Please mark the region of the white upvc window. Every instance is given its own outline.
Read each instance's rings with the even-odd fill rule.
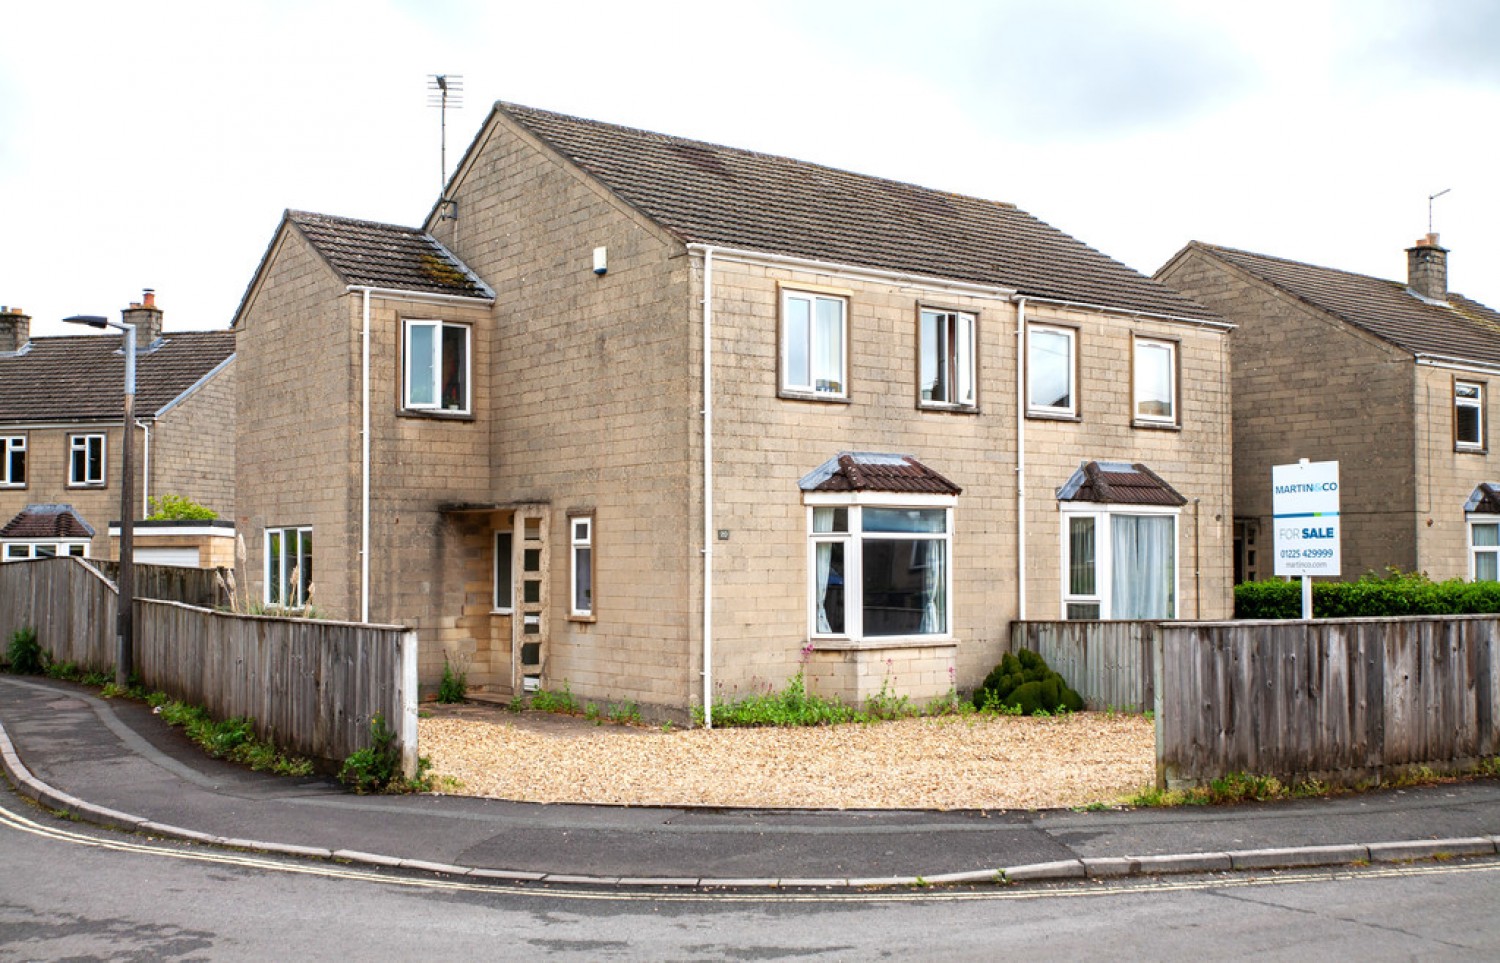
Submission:
[[[35,541],[8,541],[4,543],[0,555],[4,562],[8,562],[62,556],[89,558],[89,542],[85,540],[54,539]]]
[[[469,325],[429,320],[406,320],[405,325],[404,407],[411,410],[466,414],[471,412],[471,331]]]
[[[494,532],[494,563],[493,610],[498,613],[512,612],[514,605],[513,568],[514,536],[511,530],[502,530]]]
[[[954,496],[901,496],[888,493],[807,494],[809,597],[809,632],[812,639],[882,640],[896,638],[950,638],[952,586],[951,555]]]
[[[1455,380],[1453,385],[1454,399],[1454,442],[1456,450],[1481,451],[1485,450],[1484,397],[1484,384],[1479,382]]]
[[[267,528],[265,534],[265,565],[264,600],[266,605],[288,609],[301,609],[308,605],[313,592],[313,531],[310,526]]]
[[[1500,581],[1500,519],[1492,515],[1471,515],[1468,524],[1469,577],[1471,581]]]
[[[970,313],[923,308],[919,316],[919,377],[920,403],[925,406],[973,408],[976,404],[976,317]]]
[[[27,438],[24,434],[13,436],[0,436],[0,487],[26,487],[26,478]]]
[[[106,436],[102,434],[79,434],[69,436],[69,487],[95,487],[104,485],[106,477]]]
[[[593,561],[594,517],[590,514],[568,515],[570,538],[570,617],[587,619],[594,617],[594,566]]]
[[[832,399],[846,399],[848,395],[847,323],[848,301],[845,297],[794,291],[783,291],[782,303],[781,389],[786,393]]]
[[[1069,328],[1030,324],[1027,327],[1027,409],[1029,414],[1056,417],[1076,417],[1078,410],[1076,394],[1076,332]]]
[[[1133,417],[1138,424],[1178,425],[1178,402],[1177,343],[1172,341],[1136,337],[1133,343]]]
[[[1176,617],[1177,584],[1177,508],[1066,503],[1062,507],[1062,615],[1063,619],[1168,619]]]

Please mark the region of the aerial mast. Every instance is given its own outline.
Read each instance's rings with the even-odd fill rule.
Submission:
[[[446,184],[447,177],[446,156],[446,114],[449,107],[460,108],[462,103],[463,80],[461,75],[449,74],[433,74],[429,76],[428,90],[429,94],[428,105],[440,109],[440,191]]]

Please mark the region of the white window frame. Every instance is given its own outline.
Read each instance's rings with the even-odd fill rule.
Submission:
[[[1027,359],[1026,370],[1027,376],[1026,397],[1028,414],[1059,418],[1076,418],[1078,414],[1078,379],[1077,330],[1070,327],[1042,324],[1027,323]],[[1067,350],[1068,404],[1064,406],[1036,404],[1033,397],[1033,374],[1037,367],[1032,349],[1032,338],[1035,333],[1060,336],[1066,338]]]
[[[847,401],[849,397],[849,297],[842,295],[803,290],[785,289],[781,293],[780,384],[782,392],[794,396]],[[816,371],[820,343],[818,338],[817,307],[820,302],[836,303],[840,313],[838,356],[839,383],[834,388],[827,380],[820,386]],[[807,361],[807,383],[793,382],[791,361],[792,337],[789,306],[793,301],[807,302],[808,320],[805,348]]]
[[[405,319],[403,330],[403,381],[402,394],[403,406],[406,410],[458,415],[466,415],[472,413],[473,379],[472,325],[428,319]],[[463,374],[464,396],[457,407],[448,407],[443,404],[444,335],[448,328],[463,331]],[[431,390],[431,401],[413,401],[412,336],[415,330],[430,330],[433,334],[433,364],[432,383],[425,386]]]
[[[918,402],[921,407],[966,410],[977,407],[977,317],[974,313],[921,306],[918,313]],[[936,329],[935,357],[929,358],[927,332],[930,321]],[[937,384],[947,385],[950,398],[935,398],[931,396]],[[929,363],[934,371],[933,383],[929,383],[927,376]]]
[[[1156,426],[1178,426],[1180,413],[1180,389],[1178,373],[1178,342],[1164,338],[1137,336],[1132,339],[1132,418],[1135,423]],[[1156,352],[1165,352],[1170,404],[1170,411],[1165,415],[1150,413],[1142,413],[1142,363],[1146,358],[1154,356]]]
[[[0,436],[0,488],[26,488],[27,464],[27,435]],[[16,455],[20,455],[20,480],[16,479],[13,467]]]
[[[1062,522],[1060,527],[1061,591],[1060,619],[1069,620],[1068,605],[1098,605],[1100,621],[1113,619],[1113,516],[1139,516],[1170,517],[1172,521],[1173,575],[1171,612],[1165,618],[1176,618],[1181,602],[1180,588],[1182,563],[1180,547],[1180,509],[1176,507],[1108,504],[1083,502],[1066,502],[1059,504]],[[1071,519],[1090,517],[1094,522],[1094,559],[1095,591],[1090,594],[1074,594],[1071,589]]]
[[[263,533],[264,560],[263,571],[263,601],[266,606],[291,611],[307,608],[308,596],[313,585],[312,579],[299,571],[299,577],[295,592],[296,598],[290,601],[286,599],[287,580],[291,569],[302,555],[303,536],[312,537],[313,526],[274,526],[266,528]],[[276,584],[278,599],[273,599],[271,566],[272,556],[271,545],[273,535],[280,535],[280,551],[277,557],[278,566]],[[288,534],[294,534],[297,540],[297,551],[290,556],[291,566],[287,552]]]
[[[513,529],[499,529],[494,532],[493,543],[494,558],[492,611],[497,614],[511,614],[515,609],[515,534]],[[506,562],[503,577],[501,569],[502,558]]]
[[[108,476],[107,463],[107,436],[101,433],[69,434],[68,481],[67,487],[72,488],[95,487],[104,487]],[[96,443],[98,447],[98,476],[94,477],[88,474],[89,463],[92,459],[88,449]],[[80,480],[78,470],[81,456],[84,477]]]
[[[1485,383],[1477,381],[1455,379],[1453,383],[1453,401],[1454,405],[1453,422],[1454,448],[1460,451],[1482,451],[1486,450],[1485,397]],[[1472,441],[1461,438],[1459,432],[1459,410],[1472,407],[1476,416],[1477,437]],[[1474,397],[1461,397],[1460,388],[1474,389]]]
[[[954,510],[958,497],[946,495],[904,495],[880,492],[806,493],[804,499],[807,537],[807,623],[810,641],[839,640],[885,644],[904,641],[937,642],[952,641],[954,617],[954,575],[953,550]],[[863,568],[863,542],[872,540],[913,542],[939,540],[944,543],[946,555],[944,585],[946,623],[941,632],[900,635],[865,636],[864,631]],[[817,545],[826,542],[841,542],[845,545],[844,600],[844,632],[822,632],[818,631],[817,566]],[[865,508],[914,509],[940,509],[944,511],[944,531],[940,533],[901,533],[863,532],[863,512]],[[814,533],[814,510],[823,507],[848,509],[848,531],[843,533]]]
[[[1500,545],[1476,545],[1474,535],[1475,526],[1487,526],[1496,528],[1496,535],[1500,537],[1500,515],[1481,513],[1471,513],[1466,516],[1466,551],[1468,562],[1468,577],[1470,581],[1478,581],[1478,560],[1480,555],[1494,555],[1496,571],[1500,573]]]
[[[570,567],[568,606],[570,618],[585,620],[594,618],[597,598],[597,560],[594,551],[595,517],[593,513],[579,513],[567,515],[570,549],[569,553]],[[580,572],[585,568],[579,563],[582,552],[587,552],[587,566],[589,595],[586,606],[578,605]]]
[[[86,540],[64,539],[37,539],[26,541],[7,541],[0,544],[0,562],[8,562],[58,556],[89,558],[90,541]]]

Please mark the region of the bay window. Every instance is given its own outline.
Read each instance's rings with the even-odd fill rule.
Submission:
[[[952,496],[914,496],[822,493],[805,496],[808,507],[810,598],[809,626],[812,638],[877,639],[903,637],[948,637],[950,633]]]
[[[1469,535],[1469,576],[1472,581],[1500,581],[1500,520],[1473,520],[1468,523]]]
[[[1177,511],[1141,507],[1124,508],[1073,503],[1063,507],[1063,618],[1068,619],[1167,619],[1176,617],[1177,575]]]

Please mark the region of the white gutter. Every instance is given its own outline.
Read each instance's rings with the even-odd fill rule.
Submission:
[[[713,626],[712,616],[713,602],[713,452],[712,387],[713,259],[715,252],[712,247],[703,247],[703,256],[702,362],[703,502],[703,546],[702,659],[704,728],[712,730],[713,694],[712,682]]]
[[[134,424],[144,432],[141,493],[142,497],[142,518],[149,516],[150,512],[149,504],[150,500],[149,489],[150,467],[150,447],[151,435],[150,426],[137,419]]]
[[[1015,294],[1014,290],[991,284],[981,284],[908,273],[756,251],[720,248],[699,244],[689,244],[687,249],[702,252],[711,250],[719,260],[741,263],[786,265],[844,277],[895,282],[978,298],[1009,300]]]
[[[1224,330],[1232,330],[1236,328],[1236,324],[1203,319],[1134,310],[1082,302],[1036,297],[1028,297],[1032,303],[1121,315],[1136,318],[1171,322]]]
[[[469,304],[492,305],[495,299],[494,294],[484,297],[462,296],[437,293],[418,292],[372,286],[348,285],[345,290],[351,293],[363,292],[367,298],[372,295],[387,300],[422,302],[452,302]]]
[[[1017,431],[1016,494],[1017,516],[1017,617],[1019,621],[1026,621],[1026,600],[1027,559],[1026,552],[1025,458],[1026,379],[1025,332],[1026,324],[1026,297],[1017,297],[1015,301],[1017,308],[1017,321],[1016,336],[1017,354],[1016,375],[1017,379],[1016,414]]]
[[[361,509],[360,532],[360,622],[369,623],[370,492],[371,470],[370,421],[370,301],[373,288],[362,288],[361,403]]]
[[[1483,374],[1494,374],[1500,371],[1500,364],[1481,362],[1441,355],[1419,353],[1415,355],[1417,365]]]

